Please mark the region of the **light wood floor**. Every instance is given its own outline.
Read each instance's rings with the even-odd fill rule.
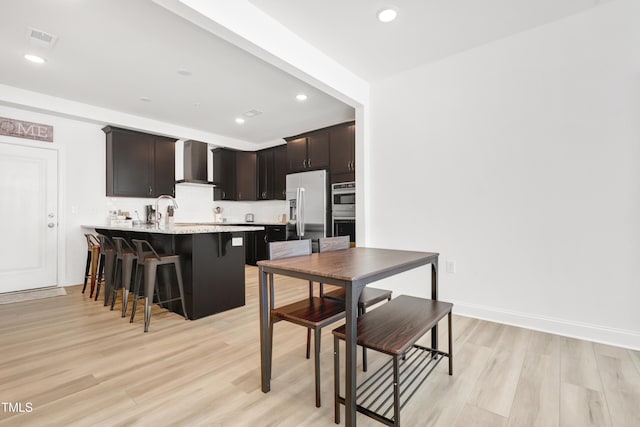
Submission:
[[[324,330],[322,345],[322,409],[314,407],[313,362],[304,358],[305,329],[282,321],[275,326],[272,392],[263,395],[260,388],[257,270],[247,266],[247,306],[197,321],[186,321],[178,315],[157,308],[153,313],[150,332],[144,335],[141,315],[134,324],[81,294],[79,286],[67,288],[69,295],[0,306],[0,401],[33,405],[30,413],[12,413],[0,408],[0,426],[56,425],[73,426],[172,425],[237,426],[333,426],[332,334]],[[454,376],[446,375],[446,363],[442,363],[403,410],[401,419],[404,426],[640,426],[640,353],[622,349],[454,315]],[[283,302],[306,296],[306,283],[277,276],[277,301]],[[382,425],[358,413],[358,426]],[[385,361],[384,357],[370,352],[371,369]],[[442,324],[442,343],[446,343],[446,326]]]

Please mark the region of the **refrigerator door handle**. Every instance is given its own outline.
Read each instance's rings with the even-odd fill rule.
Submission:
[[[304,237],[305,229],[305,205],[304,207],[305,200],[305,190],[304,188],[300,188],[300,203],[299,207],[301,230],[299,234],[300,237]]]
[[[301,206],[300,201],[301,203],[300,187],[297,187],[296,190],[296,235],[299,239],[300,235],[301,223],[300,221],[301,217]]]

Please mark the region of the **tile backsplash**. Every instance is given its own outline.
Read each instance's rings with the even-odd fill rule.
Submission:
[[[232,201],[213,201],[213,187],[204,185],[184,184],[176,184],[176,196],[175,198],[179,208],[175,210],[175,222],[212,222],[214,218],[214,207],[222,207],[222,215],[226,222],[243,222],[246,213],[254,213],[255,222],[278,222],[287,211],[287,202],[279,200],[269,201],[236,202]],[[106,219],[110,210],[129,212],[133,219],[137,220],[136,210],[141,220],[145,219],[145,205],[155,205],[155,199],[138,198],[106,197],[104,214]],[[166,200],[161,200],[159,208],[162,213],[166,212],[166,208],[170,202]]]

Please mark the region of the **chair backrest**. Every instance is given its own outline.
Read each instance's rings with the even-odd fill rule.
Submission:
[[[145,257],[153,256],[159,260],[162,259],[152,246],[147,240],[132,239],[132,243],[133,243],[136,249],[136,254],[138,258],[138,264],[144,264]]]
[[[112,239],[115,245],[116,253],[117,251],[117,256],[121,257],[124,254],[126,249],[130,251],[135,253],[134,249],[131,246],[123,237],[112,237]]]
[[[102,253],[103,252],[109,250],[116,250],[115,245],[113,241],[108,237],[105,235],[99,233],[98,232],[97,237],[99,241]]]
[[[86,239],[87,243],[88,250],[91,251],[92,247],[99,244],[98,238],[94,235],[89,233],[85,233],[84,235]]]
[[[312,252],[311,240],[307,239],[303,240],[295,240],[271,242],[268,245],[268,259],[272,260],[297,256],[310,255]]]
[[[350,248],[350,240],[349,236],[336,236],[338,237],[319,238],[319,252],[325,252],[341,250],[348,249]]]

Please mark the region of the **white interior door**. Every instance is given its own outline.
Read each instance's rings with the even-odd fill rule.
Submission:
[[[5,143],[0,143],[0,231],[0,293],[57,285],[57,261],[58,217],[57,206],[58,192],[57,151]]]

